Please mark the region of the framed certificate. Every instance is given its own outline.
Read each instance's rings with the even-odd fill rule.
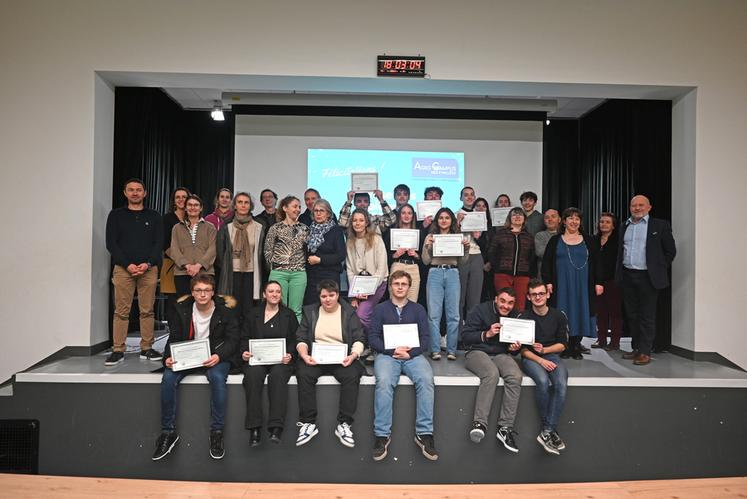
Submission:
[[[435,216],[436,212],[443,206],[440,200],[430,200],[428,201],[420,201],[416,202],[417,221],[421,221],[430,216]]]
[[[532,320],[508,318],[509,317],[501,317],[500,320],[501,325],[499,341],[505,343],[514,343],[518,341],[523,344],[532,345],[535,340],[535,322]]]
[[[171,357],[174,363],[172,369],[174,372],[201,367],[211,356],[209,339],[204,339],[178,342],[170,344]]]
[[[475,211],[466,213],[462,219],[461,224],[461,231],[464,232],[487,231],[487,219],[486,212],[479,212]]]
[[[379,278],[375,276],[369,276],[355,275],[349,285],[348,297],[354,297],[360,295],[374,295],[379,284]]]
[[[378,189],[378,172],[353,172],[351,175],[351,190],[357,192],[372,192]]]
[[[415,322],[411,324],[391,324],[383,325],[383,329],[384,345],[385,349],[394,349],[401,346],[415,348],[420,346],[418,331],[418,326]]]
[[[463,237],[462,234],[433,234],[433,257],[444,257],[455,256],[460,257],[464,255]]]
[[[281,364],[286,353],[286,338],[269,338],[267,339],[250,339],[248,347],[252,355],[249,360],[249,366],[260,365],[268,365]]]
[[[497,226],[503,226],[508,215],[508,214],[512,208],[491,208],[492,226],[496,227]]]
[[[313,342],[311,355],[317,364],[341,364],[348,354],[348,344],[330,344]]]
[[[416,229],[389,229],[390,239],[390,249],[393,251],[401,248],[419,250],[420,235],[420,231]]]

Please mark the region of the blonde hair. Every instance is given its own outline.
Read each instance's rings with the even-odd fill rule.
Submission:
[[[351,248],[354,248],[357,235],[353,227],[353,219],[356,214],[361,214],[364,218],[366,222],[366,228],[364,233],[365,243],[368,248],[372,248],[374,244],[375,238],[377,235],[371,223],[370,216],[367,211],[359,208],[356,208],[351,214],[348,225],[348,234],[347,245]]]

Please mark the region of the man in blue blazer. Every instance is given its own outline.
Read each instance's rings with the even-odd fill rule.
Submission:
[[[650,217],[651,203],[645,196],[637,195],[630,200],[630,217],[621,228],[616,274],[616,280],[622,289],[626,317],[632,338],[633,351],[624,354],[623,358],[633,360],[634,365],[647,365],[650,361],[651,351],[656,332],[656,319],[657,299],[659,291],[669,286],[668,270],[676,254],[676,249],[671,227],[667,221]]]

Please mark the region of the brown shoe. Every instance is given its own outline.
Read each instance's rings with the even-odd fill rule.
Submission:
[[[620,349],[619,345],[615,345],[609,344],[605,346],[604,345],[603,349],[608,352],[612,351],[616,351]]]
[[[632,360],[636,358],[639,354],[638,350],[634,350],[630,352],[624,352],[622,356],[622,358],[628,360]]]
[[[649,364],[651,360],[650,356],[645,354],[639,353],[640,354],[634,358],[633,364],[638,365],[645,365]]]

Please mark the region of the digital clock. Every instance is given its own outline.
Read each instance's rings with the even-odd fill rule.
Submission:
[[[393,56],[381,55],[377,57],[377,76],[394,77],[425,77],[425,57],[421,56]]]

